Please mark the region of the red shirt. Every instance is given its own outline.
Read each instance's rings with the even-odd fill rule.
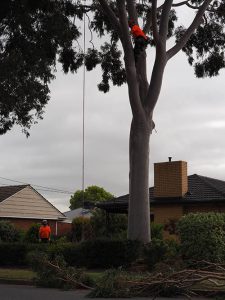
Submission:
[[[42,240],[42,238],[48,238],[49,240],[51,232],[50,226],[47,225],[45,226],[42,225],[39,230],[39,236]]]
[[[145,38],[147,41],[147,37],[143,31],[142,31],[138,25],[133,25],[131,29],[131,31],[132,35],[136,38],[141,36]]]

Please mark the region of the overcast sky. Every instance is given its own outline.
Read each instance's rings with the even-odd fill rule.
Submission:
[[[45,110],[44,119],[30,129],[31,136],[27,139],[19,127],[15,127],[12,131],[0,137],[1,156],[0,171],[0,185],[7,185],[20,184],[3,178],[29,183],[35,188],[54,205],[63,212],[68,210],[69,205],[70,193],[82,187],[82,69],[76,75],[64,75],[59,67],[55,80],[51,84],[51,99]],[[192,68],[188,65],[187,60],[182,52],[168,63],[165,73],[161,94],[154,115],[157,133],[153,132],[150,147],[150,186],[153,182],[153,163],[167,161],[169,156],[173,156],[173,160],[184,160],[188,162],[188,171],[189,175],[196,173],[202,175],[225,180],[225,91],[224,86],[225,72],[221,72],[219,77],[208,79],[196,79]],[[127,86],[112,88],[109,94],[99,93],[97,86],[101,79],[99,69],[86,74],[85,135],[85,186],[96,185],[103,187],[117,197],[128,192],[128,143],[131,114],[127,93]],[[43,186],[65,190],[68,194],[46,192],[35,185]],[[152,51],[149,55],[149,76],[154,55]]]

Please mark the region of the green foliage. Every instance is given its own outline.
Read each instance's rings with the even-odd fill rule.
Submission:
[[[219,2],[217,1],[212,1],[213,12],[209,12],[210,10],[206,12],[204,20],[194,33],[190,38],[185,46],[182,50],[184,51],[188,58],[189,63],[194,66],[195,74],[198,77],[208,77],[217,76],[220,70],[225,67],[225,63],[224,54],[225,46],[224,42],[225,36],[224,30],[225,12],[225,5],[224,1]],[[181,26],[176,29],[176,35],[178,41],[184,33],[186,29]],[[193,1],[195,4],[200,1]]]
[[[108,92],[111,84],[119,86],[126,82],[126,74],[123,61],[123,56],[118,47],[119,33],[104,13],[100,2],[94,0],[84,4],[70,0],[64,1],[41,0],[37,1],[31,0],[3,0],[1,4],[0,21],[0,66],[1,70],[0,85],[0,102],[1,106],[0,119],[0,134],[4,134],[12,128],[14,124],[19,124],[27,135],[29,129],[33,123],[42,118],[44,109],[49,100],[49,83],[53,80],[57,62],[61,63],[64,72],[77,72],[84,62],[88,71],[93,70],[97,65],[101,65],[102,73],[102,80],[98,85],[99,91]],[[215,0],[210,3],[213,10],[207,10],[204,15],[204,20],[183,48],[188,58],[189,63],[194,66],[196,77],[216,76],[221,69],[225,67],[224,51],[225,47],[224,39],[225,7],[224,1]],[[89,13],[89,28],[96,33],[99,41],[93,49],[88,48],[85,56],[79,44],[78,40],[82,33],[79,22],[83,19],[83,13]],[[186,29],[176,26],[177,17],[175,8],[170,11],[169,17],[167,39],[176,35],[177,41],[181,39]],[[151,5],[138,2],[136,6],[141,23],[146,23]],[[113,12],[118,16],[118,9],[115,1],[107,1]],[[162,9],[157,12],[157,21],[159,25]],[[196,5],[201,5],[204,1],[190,1]],[[155,46],[155,42],[151,38],[151,45]]]
[[[21,266],[26,265],[27,246],[25,244],[21,243],[0,243],[0,266]]]
[[[105,190],[104,189],[104,188],[96,186],[90,186],[86,188],[84,192],[80,190],[77,190],[71,198],[70,201],[70,210],[75,209],[83,206],[83,202],[89,202],[93,203],[103,201],[111,200],[111,199],[115,197],[110,193]]]
[[[118,238],[126,238],[127,232],[127,216],[123,214],[109,214],[107,215],[104,210],[99,209],[95,209],[93,212],[93,216],[91,218],[91,223],[93,230],[93,234],[95,238],[97,238],[108,237],[117,239]]]
[[[41,225],[42,224],[37,223],[36,224],[32,224],[30,228],[29,228],[25,234],[24,240],[27,242],[32,243],[38,243],[39,241],[39,229]]]
[[[134,261],[139,257],[141,249],[141,245],[138,241],[120,240],[116,240],[98,239],[100,240],[85,241],[79,244],[69,243],[58,245],[50,245],[48,249],[48,254],[51,260],[52,259],[61,254],[69,265],[78,267],[99,268],[104,268],[124,266],[128,265]]]
[[[20,234],[19,230],[17,230],[13,224],[7,221],[2,221],[4,220],[0,221],[0,243],[3,242],[14,242],[19,240],[20,238]]]
[[[154,239],[162,240],[163,238],[163,232],[164,226],[161,224],[157,224],[152,222],[151,225],[151,238]]]
[[[73,267],[69,267],[65,261],[62,256],[56,256],[53,260],[49,260],[48,256],[42,252],[32,251],[34,252],[29,253],[29,259],[32,269],[36,272],[37,276],[35,281],[38,286],[54,288],[59,288],[68,289],[72,288],[83,287],[83,285],[93,285],[93,283],[89,276],[85,274],[82,270],[76,269]]]
[[[38,251],[43,252],[47,252],[48,245],[46,244],[33,244],[20,242],[16,242],[14,243],[0,243],[0,266],[25,266],[28,264],[27,257],[28,253],[35,250]]]
[[[129,294],[129,289],[124,288],[124,287],[121,283],[121,271],[116,270],[111,270],[104,272],[104,274],[97,282],[95,289],[88,294],[88,297],[95,298],[128,298],[132,295]]]
[[[225,238],[225,234],[224,230],[225,226],[224,218],[224,214],[216,213],[198,213],[196,214],[189,214],[181,218],[178,224],[178,230],[180,238],[181,244],[181,251],[185,259],[199,261],[204,260],[212,262],[220,262],[224,260]]]
[[[157,239],[152,239],[151,243],[145,245],[143,252],[145,261],[149,269],[152,270],[157,263],[164,260],[166,258],[166,254],[168,250],[168,246],[165,241]]]
[[[73,219],[72,224],[72,240],[76,242],[80,242],[81,240],[85,240],[93,238],[92,237],[92,226],[89,218],[82,217],[78,217],[78,218]]]
[[[79,59],[81,54],[73,48],[73,41],[77,39],[80,34],[75,24],[73,24],[73,17],[75,13],[79,17],[79,13],[70,0],[66,1],[58,1],[44,0],[36,1],[30,0],[26,1],[20,0],[16,1],[10,0],[5,0],[1,3],[0,24],[0,67],[1,71],[0,84],[0,134],[3,134],[10,130],[14,124],[19,124],[28,136],[28,130],[33,123],[42,118],[43,109],[49,100],[49,89],[48,84],[54,77],[55,66],[57,58],[62,64],[65,72],[69,70],[73,72],[82,65],[83,58]]]

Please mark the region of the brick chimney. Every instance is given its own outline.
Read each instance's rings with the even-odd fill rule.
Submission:
[[[165,197],[183,197],[187,193],[188,189],[187,166],[187,162],[183,161],[172,161],[170,156],[169,158],[169,162],[155,163],[154,166],[154,197],[162,198]]]

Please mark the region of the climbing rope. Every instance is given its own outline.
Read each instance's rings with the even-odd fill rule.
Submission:
[[[83,32],[84,30],[83,37],[83,53],[84,57],[83,70],[83,97],[82,116],[82,182],[83,200],[83,209],[84,207],[84,196],[85,178],[85,98],[86,76],[85,62],[86,48],[86,15],[84,11],[83,16]],[[87,0],[84,0],[84,4],[86,1]]]

